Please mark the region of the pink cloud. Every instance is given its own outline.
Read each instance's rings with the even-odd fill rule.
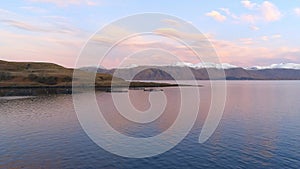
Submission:
[[[279,10],[275,5],[267,1],[264,1],[261,6],[260,8],[261,8],[262,15],[264,20],[267,21],[275,21],[279,20],[282,16],[281,12]]]
[[[245,0],[241,1],[241,2],[245,8],[252,9],[257,5],[256,3],[252,3],[252,2],[248,0]]]
[[[272,22],[280,20],[283,16],[281,12],[277,7],[277,6],[272,3],[268,1],[265,1],[260,4],[258,3],[252,3],[252,2],[248,0],[245,0],[241,1],[242,5],[249,10],[246,10],[246,12],[238,15],[233,13],[227,8],[222,8],[218,9],[225,14],[223,15],[217,11],[213,11],[205,15],[212,17],[216,20],[221,21],[230,20],[236,23],[245,23],[249,24],[254,25],[259,22]],[[256,26],[253,26],[249,28],[253,30],[258,30]]]
[[[213,11],[206,13],[206,17],[207,16],[211,17],[217,21],[222,22],[226,20],[226,16],[225,16],[214,10]]]
[[[250,29],[254,31],[258,31],[260,28],[254,25],[252,25],[251,24]]]
[[[300,16],[300,8],[295,8],[294,11],[294,13],[298,16]]]
[[[15,33],[7,31],[0,31],[0,35],[2,38],[2,43],[6,45],[0,45],[1,54],[0,55],[0,59],[3,60],[29,61],[39,61],[57,63],[69,67],[74,67],[75,61],[76,61],[76,57],[80,51],[80,47],[84,45],[84,39],[76,38],[69,36],[70,37],[64,36],[65,37],[59,36],[52,36],[44,35],[38,36]]]

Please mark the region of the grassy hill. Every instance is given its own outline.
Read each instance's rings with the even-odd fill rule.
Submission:
[[[73,73],[74,69],[65,68],[61,66],[55,64],[49,63],[25,62],[12,62],[0,61],[0,87],[29,87],[40,86],[38,87],[48,86],[57,87],[62,86],[66,87],[67,86],[72,86]],[[111,75],[98,73],[96,76],[96,86],[107,85],[111,83],[112,77]],[[82,77],[88,77],[94,74],[83,71],[78,70]],[[79,85],[84,82],[84,79],[77,79]],[[125,83],[125,81],[121,79],[115,79],[121,83]]]

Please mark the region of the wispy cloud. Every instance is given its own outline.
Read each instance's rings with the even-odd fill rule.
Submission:
[[[48,10],[39,7],[31,6],[23,6],[19,8],[21,9],[32,12],[39,13],[46,13],[47,11]]]
[[[207,16],[211,17],[217,21],[218,21],[222,22],[226,20],[226,16],[225,16],[221,14],[217,11],[213,10],[213,11],[206,13],[206,17]]]
[[[254,3],[249,0],[242,0],[241,2],[242,6],[248,9],[245,13],[237,14],[234,13],[229,10],[231,9],[225,8],[219,8],[219,10],[214,10],[204,15],[209,16],[213,18],[218,21],[223,21],[227,20],[231,21],[235,23],[243,23],[250,24],[249,29],[256,31],[260,29],[256,26],[257,23],[264,22],[272,22],[280,20],[283,16],[283,15],[276,5],[268,1],[265,1],[261,3]],[[299,12],[300,14],[300,10],[299,8]],[[295,11],[297,11],[296,8]]]
[[[281,34],[273,34],[275,35],[271,35],[269,36],[265,35],[260,38],[262,41],[266,41],[278,39],[282,37]]]
[[[259,17],[255,15],[251,14],[242,14],[238,19],[239,22],[250,23],[251,24],[255,24]]]
[[[276,63],[280,60],[281,61],[285,61],[289,60],[291,62],[299,62],[300,50],[296,48],[288,47],[266,47],[259,45],[262,44],[256,41],[260,39],[244,38],[246,39],[241,39],[237,42],[223,40],[213,39],[212,42],[222,62],[224,62],[241,66],[250,66],[258,64],[258,61],[262,61],[260,64],[264,65]],[[262,38],[268,38],[269,40],[273,36],[266,36]]]
[[[64,7],[72,5],[83,5],[94,6],[99,4],[99,1],[85,0],[27,0],[31,2],[46,3],[54,4],[61,7]]]
[[[14,16],[18,15],[17,14],[11,11],[10,11],[3,9],[0,8],[0,17]]]
[[[204,34],[192,33],[182,32],[175,29],[169,28],[162,28],[154,30],[154,33],[161,35],[163,35],[169,37],[175,37],[182,40],[202,40],[207,38]]]
[[[250,2],[252,1],[246,0],[242,0],[241,2],[245,8],[252,9],[256,6],[258,5],[255,3]]]
[[[283,37],[279,34],[277,34],[270,36],[274,39],[277,39]]]
[[[72,67],[75,61],[74,57],[79,51],[87,37],[85,32],[70,23],[68,19],[64,17],[54,16],[49,16],[29,17],[16,14],[16,13],[5,10],[0,10],[0,25],[3,29],[0,30],[1,43],[5,45],[0,45],[0,59],[10,60],[13,59],[23,61],[43,61],[59,63],[68,66]],[[18,29],[22,31],[16,31],[15,29]]]
[[[266,41],[270,40],[269,39],[269,37],[267,36],[263,36],[262,35],[261,40]]]
[[[0,24],[2,24],[19,29],[32,32],[39,32],[51,34],[52,33],[64,34],[77,35],[81,33],[83,31],[78,28],[70,23],[68,19],[66,17],[58,16],[44,16],[34,17],[36,18],[22,16],[12,12],[0,9]],[[19,7],[28,10],[36,7],[32,7],[28,6],[30,7]],[[37,8],[35,9],[39,10],[43,9]]]
[[[278,39],[282,37],[281,34],[276,34],[268,36],[266,35],[260,37],[260,38],[262,41],[266,41]]]
[[[275,5],[270,2],[266,1],[264,1],[261,6],[260,8],[262,13],[262,16],[264,20],[270,22],[279,20],[282,16],[281,12],[279,10]]]
[[[256,12],[254,13],[241,15],[241,20],[244,21],[248,22],[253,23],[257,21],[273,22],[274,21],[280,20],[282,16],[282,14],[278,8],[277,7],[277,6],[272,3],[268,1],[265,1],[260,4],[253,3],[249,1],[241,1],[241,2],[245,8],[252,9],[250,10]]]
[[[49,25],[35,24],[23,21],[16,20],[12,19],[1,19],[0,22],[1,22],[9,26],[24,30],[34,32],[54,33],[69,34],[76,34],[80,32],[80,30],[74,27],[63,25]]]
[[[238,40],[240,41],[238,42],[240,42],[245,45],[250,45],[254,44],[254,42],[253,38],[242,38]]]
[[[238,19],[238,16],[233,13],[227,8],[220,8],[220,11],[224,12],[226,15],[234,19]]]
[[[75,60],[74,56],[76,56],[80,50],[80,46],[84,45],[85,38],[81,37],[71,36],[63,36],[56,34],[50,36],[47,34],[41,33],[43,34],[24,34],[12,31],[8,31],[0,30],[1,42],[6,45],[0,45],[0,51],[1,49],[0,57],[1,59],[10,60],[15,59],[13,60],[26,61],[41,61],[57,63],[70,67],[74,66]]]
[[[0,20],[0,22],[4,23],[10,26],[25,30],[30,31],[42,32],[46,31],[46,30],[37,26],[24,22],[15,20],[7,19],[4,19]]]
[[[260,28],[254,25],[252,25],[251,24],[250,29],[256,31],[260,29]]]
[[[162,22],[170,26],[174,26],[177,27],[181,26],[181,23],[175,20],[171,19],[166,19],[162,20]]]
[[[136,37],[127,40],[119,44],[118,54],[123,54],[119,56],[125,56],[132,54],[133,51],[141,51],[149,49],[160,49],[168,51],[184,61],[195,63],[199,62],[195,53],[182,44],[178,44],[166,39],[173,39],[168,37],[174,37],[178,39],[196,42],[199,43],[192,43],[193,47],[203,55],[199,56],[208,60],[212,60],[216,58],[208,58],[207,45],[207,40],[211,41],[217,52],[221,61],[242,66],[249,66],[257,64],[257,60],[264,60],[264,64],[269,64],[281,57],[281,60],[287,60],[298,62],[297,57],[300,57],[299,53],[299,49],[285,48],[276,47],[271,45],[266,47],[264,44],[276,41],[280,42],[281,34],[274,34],[257,37],[241,38],[235,41],[223,40],[218,39],[213,36],[209,36],[206,40],[204,35],[188,32],[183,32],[170,28],[162,28],[155,30],[153,32],[168,38],[162,38],[156,39],[150,38],[150,40],[143,37]],[[160,55],[156,54],[155,58],[162,63],[168,62],[164,54]],[[100,37],[97,41],[105,44],[112,45],[110,39],[104,39],[104,37]],[[104,66],[109,67],[114,67],[113,61],[106,61]],[[154,56],[150,55],[142,59],[153,58]],[[292,54],[284,55],[289,51],[294,51]],[[139,63],[137,60],[131,63]],[[113,59],[118,60],[118,56]],[[154,60],[149,59],[149,63]],[[146,56],[144,52],[142,56]],[[140,60],[143,57],[139,57]]]
[[[294,13],[298,16],[300,16],[300,8],[295,8],[294,11]]]

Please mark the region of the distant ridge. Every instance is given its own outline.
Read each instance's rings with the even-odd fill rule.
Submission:
[[[197,80],[208,80],[210,79],[206,70],[210,70],[210,72],[214,72],[216,79],[221,79],[223,78],[218,78],[224,70],[227,80],[300,80],[300,64],[290,63],[273,64],[269,66],[255,66],[248,68],[243,68],[233,65],[225,63],[221,64],[207,63],[192,64],[183,62],[184,63],[177,63],[168,65],[152,66],[139,66],[135,65],[122,68],[118,69],[118,77],[128,80],[135,74],[134,80],[174,80],[167,72],[171,72],[172,74],[176,74],[177,80],[191,80],[195,78]],[[91,68],[82,68],[82,70],[91,71],[97,71],[98,73],[102,73],[113,74],[117,69]],[[191,77],[185,73],[186,68],[190,69],[194,76],[195,77]]]
[[[188,67],[196,69],[207,68],[225,69],[239,68],[248,69],[300,69],[300,64],[292,63],[286,63],[272,64],[268,66],[258,66],[246,67],[242,67],[226,63],[222,63],[216,64],[218,63],[203,62],[196,64],[189,63],[185,62],[177,62],[177,63],[169,65],[163,65],[166,66],[183,67],[185,66]]]

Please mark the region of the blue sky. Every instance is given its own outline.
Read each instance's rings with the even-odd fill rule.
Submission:
[[[57,63],[69,67],[74,67],[78,55],[81,49],[90,36],[105,25],[120,18],[134,14],[148,12],[155,12],[173,15],[191,23],[209,38],[214,46],[222,62],[243,66],[262,65],[268,65],[273,63],[288,62],[300,63],[300,35],[298,30],[300,30],[300,0],[288,1],[244,1],[201,1],[197,0],[179,1],[165,0],[167,1],[112,0],[20,0],[2,1],[0,8],[0,36],[2,37],[0,41],[0,59],[4,60],[25,61],[44,61]]]

